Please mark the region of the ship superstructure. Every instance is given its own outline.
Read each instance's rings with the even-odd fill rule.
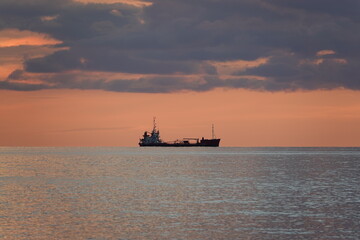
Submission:
[[[218,147],[220,142],[220,138],[215,138],[214,131],[214,126],[212,126],[212,138],[210,139],[205,139],[203,136],[201,139],[197,138],[184,138],[181,140],[177,140],[170,142],[166,142],[161,140],[160,137],[160,133],[156,126],[156,122],[154,117],[153,124],[153,128],[151,132],[145,131],[142,137],[139,142],[139,146],[142,147],[197,147],[195,146],[202,147]]]
[[[156,122],[154,117],[153,124],[153,128],[150,134],[149,133],[148,131],[145,131],[143,135],[143,138],[141,138],[139,144],[140,146],[150,144],[158,144],[163,143],[161,139],[160,140],[160,135],[159,130],[156,129]]]

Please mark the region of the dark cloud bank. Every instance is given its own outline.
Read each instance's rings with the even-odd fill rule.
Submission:
[[[0,88],[16,90],[35,90],[51,88],[82,89],[100,89],[112,91],[135,92],[170,92],[186,90],[204,91],[219,87],[274,91],[285,91],[345,88],[360,90],[360,1],[356,0],[215,0],[154,0],[151,6],[140,8],[124,4],[82,4],[67,0],[16,0],[1,0],[0,5],[0,29],[10,28],[45,33],[64,42],[61,46],[69,48],[44,57],[29,59],[24,62],[24,69],[13,72],[6,80],[0,82]],[[232,76],[222,77],[210,62],[217,62],[241,60],[253,61],[259,58],[268,58],[268,62],[259,66],[232,73]],[[77,73],[82,71],[119,72],[145,75],[137,80],[123,79],[113,80],[79,77]],[[34,72],[44,84],[27,84],[25,80],[30,79]],[[184,75],[202,76],[192,82]],[[332,50],[333,54],[316,54],[322,50]]]

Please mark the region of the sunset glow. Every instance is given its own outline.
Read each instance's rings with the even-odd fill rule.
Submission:
[[[174,140],[180,137],[211,137],[211,123],[215,124],[216,135],[223,139],[222,146],[355,146],[360,144],[360,128],[357,124],[360,120],[360,97],[357,92],[349,91],[323,91],[288,93],[263,93],[240,90],[219,90],[203,93],[152,94],[114,93],[99,91],[42,91],[34,93],[2,91],[0,97],[1,103],[0,110],[2,114],[1,125],[1,131],[2,135],[0,145],[23,146],[136,146],[138,139],[145,130],[152,129],[152,117],[156,115],[162,138],[166,140]]]
[[[25,45],[32,46],[54,45],[62,43],[62,42],[55,39],[53,39],[46,35],[29,31],[21,31],[14,29],[8,29],[0,31],[0,48],[7,47],[13,47]]]
[[[152,5],[152,3],[150,2],[138,0],[76,0],[77,2],[86,3],[100,3],[107,4],[122,3],[132,5],[139,7],[143,7]]]

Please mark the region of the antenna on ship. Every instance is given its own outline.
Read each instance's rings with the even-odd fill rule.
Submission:
[[[156,117],[153,117],[153,129],[156,130]]]
[[[214,128],[214,124],[212,124],[212,139],[215,139]]]

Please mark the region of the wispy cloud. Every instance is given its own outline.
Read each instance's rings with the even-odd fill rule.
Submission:
[[[125,127],[111,127],[107,128],[83,128],[67,129],[55,131],[58,132],[81,132],[98,131],[115,131],[129,129]]]

